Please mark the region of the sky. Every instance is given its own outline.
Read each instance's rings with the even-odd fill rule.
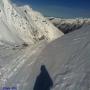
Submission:
[[[76,18],[81,17],[86,17],[86,18],[90,17],[90,0],[12,0],[13,2],[19,5],[23,5],[27,4],[31,6],[34,10],[36,10],[40,12],[45,16],[58,17],[69,18],[73,18],[78,17]]]

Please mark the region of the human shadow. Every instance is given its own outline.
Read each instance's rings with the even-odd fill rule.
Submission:
[[[46,65],[42,65],[41,67],[41,71],[39,75],[37,77],[33,90],[51,90],[49,89],[53,86],[53,82],[45,66]]]

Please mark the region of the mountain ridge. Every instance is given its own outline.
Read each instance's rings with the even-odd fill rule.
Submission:
[[[16,34],[16,36],[22,40],[22,42],[30,43],[34,43],[37,42],[42,39],[46,39],[47,41],[51,41],[63,35],[63,33],[61,32],[48,21],[43,15],[38,12],[31,10],[33,9],[29,7],[31,6],[25,5],[27,6],[22,6],[20,7],[14,4],[9,0],[1,0],[2,4],[1,3],[0,17],[1,21],[2,21],[7,25],[10,30]]]

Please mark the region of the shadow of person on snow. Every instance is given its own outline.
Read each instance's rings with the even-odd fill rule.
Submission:
[[[33,90],[51,90],[49,89],[53,86],[53,82],[45,66],[46,65],[42,65],[41,67],[41,71],[39,75],[39,77],[38,75],[35,83],[34,88]]]

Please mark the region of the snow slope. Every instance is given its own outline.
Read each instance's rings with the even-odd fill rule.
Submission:
[[[90,30],[90,26],[85,26],[79,30],[73,32],[65,35],[62,37],[54,41],[47,45],[47,43],[46,42],[42,42],[30,48],[31,47],[27,47],[26,49],[17,49],[13,51],[9,49],[3,49],[4,57],[2,56],[2,60],[0,60],[0,62],[4,60],[3,59],[5,60],[1,66],[4,65],[6,65],[0,70],[2,71],[1,74],[2,78],[1,79],[1,83],[0,83],[2,87],[4,86],[8,86],[13,87],[13,86],[18,88],[18,90],[33,90],[33,89],[36,79],[40,72],[41,65],[45,65],[52,79],[54,84],[51,90],[89,90],[90,88],[90,49]],[[11,63],[6,64],[7,61]],[[8,51],[9,53],[7,54],[6,52]],[[47,46],[47,47],[44,46],[48,45]]]
[[[42,50],[47,44],[56,39],[62,36],[64,34],[55,27],[42,15],[38,12],[34,11],[28,6],[22,6],[20,7],[14,4],[9,0],[0,0],[0,90],[2,90],[4,86],[5,87],[17,87],[18,89],[19,90],[25,90],[24,88],[25,82],[29,76],[30,74],[28,73],[32,72],[32,67],[31,69],[28,67],[31,67]]]
[[[0,0],[1,3],[0,8],[0,18],[1,22],[3,22],[13,34],[22,40],[22,42],[30,43],[33,44],[31,43],[36,43],[38,41],[45,39],[48,41],[50,41],[54,40],[54,39],[59,37],[63,35],[63,33],[61,32],[56,28],[45,18],[41,14],[37,12],[32,10],[29,6],[25,6],[19,7],[13,4],[12,3],[10,0]]]
[[[40,71],[40,69],[41,65],[45,65],[49,73],[52,78],[54,84],[51,90],[90,90],[90,25],[85,25],[87,26],[84,26],[79,30],[73,32],[65,35],[62,37],[56,40],[47,46],[40,55],[38,59],[35,63],[33,69],[33,71]],[[34,76],[34,78],[38,76],[36,75],[40,75],[39,74],[35,73]]]
[[[56,28],[45,18],[39,13],[35,11],[33,11],[30,7],[26,6],[18,7],[10,2],[9,0],[0,0],[0,90],[2,90],[4,86],[5,87],[15,87],[19,90],[33,90],[33,89],[36,79],[40,72],[40,69],[41,65],[45,65],[52,79],[54,84],[51,90],[89,90],[90,88],[90,54],[90,42],[90,26],[88,25],[85,26],[78,30],[68,34],[62,36],[63,34]],[[55,39],[59,37],[62,37],[56,40]]]

